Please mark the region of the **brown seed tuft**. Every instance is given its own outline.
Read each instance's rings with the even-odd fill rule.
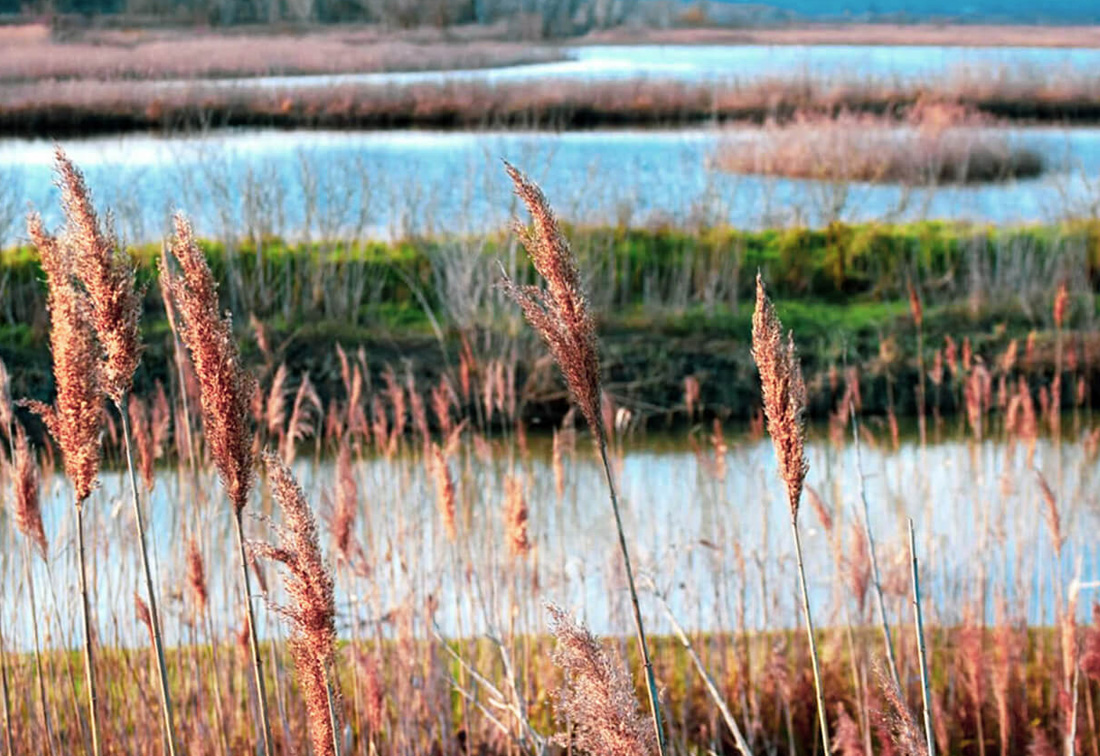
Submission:
[[[103,390],[124,412],[122,397],[131,389],[134,373],[141,358],[140,322],[142,297],[135,286],[135,266],[130,256],[120,249],[112,235],[103,231],[82,174],[58,146],[55,156],[62,205],[67,222],[64,243],[72,248],[73,271],[83,284],[91,305],[91,319],[104,353],[102,370]]]
[[[516,476],[507,475],[504,482],[505,496],[504,516],[508,537],[509,553],[514,557],[521,557],[529,553],[531,546],[528,534],[528,510],[522,482]]]
[[[56,393],[55,404],[51,407],[40,402],[28,401],[23,404],[40,416],[63,453],[66,473],[73,485],[77,505],[81,507],[96,486],[100,460],[99,438],[102,416],[101,368],[96,341],[90,320],[90,304],[73,283],[73,260],[68,248],[46,232],[38,215],[28,217],[28,233],[38,250],[48,289],[47,304],[51,319],[50,337]]]
[[[456,494],[455,485],[445,456],[439,444],[432,444],[432,456],[429,462],[430,469],[435,481],[437,504],[445,529],[448,540],[453,542],[456,537]]]
[[[26,432],[18,423],[15,427],[14,444],[14,459],[10,466],[9,475],[14,483],[14,519],[16,526],[38,551],[44,561],[48,556],[48,542],[43,525],[40,496],[41,476],[37,461],[28,441]]]
[[[638,702],[629,676],[621,664],[613,662],[604,649],[588,630],[560,607],[549,603],[550,629],[558,642],[551,659],[565,672],[565,680],[557,695],[559,720],[573,722],[574,745],[581,751],[604,756],[646,756],[656,751],[656,737],[651,725],[640,716]],[[563,745],[568,744],[568,739],[562,736]]]
[[[804,451],[804,416],[806,405],[805,389],[800,366],[793,340],[793,333],[789,334],[785,344],[782,335],[782,325],[765,291],[762,278],[757,274],[756,305],[753,317],[752,353],[759,370],[767,425],[776,453],[780,476],[786,485],[792,518],[797,518],[802,489],[808,466]]]
[[[193,537],[188,540],[187,557],[187,581],[198,615],[205,614],[208,601],[207,585],[206,581],[204,559],[196,541]]]
[[[207,442],[230,501],[239,513],[246,506],[254,478],[252,444],[249,415],[253,381],[242,366],[228,313],[224,318],[218,312],[217,287],[204,256],[194,239],[191,226],[182,215],[174,217],[176,235],[171,244],[171,250],[183,270],[180,276],[170,273],[165,262],[161,260],[161,273],[183,319],[178,331],[190,352],[201,390],[200,398]]]
[[[292,656],[308,714],[310,735],[315,753],[321,756],[334,755],[333,735],[328,706],[328,692],[336,647],[334,580],[321,552],[316,521],[302,489],[291,471],[275,454],[265,453],[264,461],[274,498],[282,511],[283,524],[276,528],[278,545],[250,541],[249,548],[257,556],[281,563],[285,567],[284,584],[289,600],[286,605],[272,605],[272,609],[287,620],[291,630],[288,646]]]
[[[500,286],[521,307],[528,322],[547,344],[565,379],[572,399],[581,410],[599,442],[604,439],[605,430],[600,413],[601,382],[595,325],[580,280],[575,256],[561,232],[554,214],[540,188],[513,166],[505,162],[506,169],[513,182],[516,193],[527,207],[535,224],[531,230],[517,224],[516,231],[535,268],[545,282],[546,288],[518,285],[505,275]]]

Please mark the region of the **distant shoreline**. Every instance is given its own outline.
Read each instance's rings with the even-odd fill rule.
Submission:
[[[815,23],[807,22],[779,27],[728,29],[719,28],[645,29],[636,30],[623,28],[589,34],[568,43],[573,45],[600,44],[693,44],[774,46],[817,45],[987,47],[1100,48],[1100,25],[1077,26],[941,23]]]

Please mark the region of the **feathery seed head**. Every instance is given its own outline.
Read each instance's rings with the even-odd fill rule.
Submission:
[[[334,580],[321,552],[316,520],[301,488],[291,470],[281,462],[277,454],[264,453],[264,461],[273,494],[283,514],[283,524],[276,529],[278,545],[254,542],[248,546],[255,555],[281,563],[285,567],[284,583],[289,602],[286,606],[272,605],[273,609],[288,621],[292,632],[288,643],[307,707],[310,733],[315,753],[323,755],[333,754],[333,737],[328,710],[327,691],[331,666],[334,660],[336,642]]]
[[[102,381],[104,391],[117,405],[132,386],[133,376],[140,359],[142,350],[139,329],[141,310],[141,296],[135,286],[135,266],[130,256],[118,248],[117,241],[102,229],[83,175],[58,147],[56,151],[56,168],[62,203],[67,223],[64,242],[72,247],[73,271],[83,284],[91,305],[91,319],[103,351]]]
[[[187,557],[187,581],[198,615],[204,615],[208,602],[208,598],[204,559],[196,541],[193,537],[188,540]]]
[[[182,317],[178,332],[190,352],[201,390],[200,397],[206,438],[229,499],[238,512],[246,506],[253,481],[253,457],[249,413],[254,381],[242,366],[228,313],[223,318],[218,311],[217,287],[204,256],[195,241],[190,224],[180,214],[174,217],[176,235],[170,248],[181,268],[181,274],[175,275],[169,271],[165,260],[161,259],[161,273]]]
[[[554,214],[540,188],[509,163],[504,164],[513,182],[516,193],[527,207],[534,221],[532,230],[517,224],[516,231],[536,270],[545,282],[546,288],[518,285],[505,275],[499,285],[522,309],[526,319],[548,346],[565,379],[574,403],[578,405],[599,441],[603,440],[605,431],[600,414],[601,381],[595,324],[582,288],[574,254],[559,227]]]
[[[74,488],[77,505],[81,506],[96,486],[100,460],[99,438],[102,416],[101,367],[95,338],[90,319],[90,307],[84,294],[73,283],[73,260],[68,246],[46,232],[39,216],[33,213],[28,219],[28,233],[38,250],[48,289],[47,302],[51,320],[50,337],[56,393],[55,404],[51,407],[40,402],[28,401],[22,403],[40,416],[63,453],[66,472]]]
[[[765,416],[777,457],[779,473],[786,485],[792,517],[797,518],[803,484],[809,467],[804,450],[804,416],[806,404],[805,388],[799,362],[791,333],[784,344],[782,325],[765,291],[761,276],[757,274],[756,305],[753,317],[752,352],[760,374]]]
[[[586,628],[561,608],[549,603],[547,609],[550,615],[550,629],[558,642],[551,659],[565,672],[565,681],[557,696],[559,720],[573,722],[575,744],[582,751],[603,756],[648,756],[656,751],[656,737],[651,725],[640,715],[638,701],[630,677],[621,664],[613,662],[605,650]]]
[[[14,484],[14,521],[19,530],[35,547],[44,561],[48,556],[48,543],[43,524],[40,497],[41,476],[38,465],[22,425],[16,425],[14,440],[14,457],[9,474]]]

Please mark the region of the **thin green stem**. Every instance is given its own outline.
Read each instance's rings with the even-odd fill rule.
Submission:
[[[84,630],[84,656],[92,747],[93,756],[100,756],[99,728],[97,714],[97,693],[94,670],[94,658],[90,609],[84,536],[84,501],[77,501],[76,507],[78,546],[82,615]]]
[[[917,636],[922,698],[923,715],[928,752],[928,756],[935,756],[935,741],[933,727],[933,716],[928,675],[919,582],[918,560],[916,555],[915,534],[913,521],[910,517],[908,524],[914,611],[915,632]]]
[[[262,729],[265,756],[275,756],[266,696],[266,688],[263,676],[252,598],[247,556],[245,551],[242,516],[242,511],[237,509],[234,515],[235,527],[248,625],[251,656]]]
[[[172,707],[167,670],[155,591],[152,576],[146,543],[144,521],[139,499],[132,452],[132,442],[124,396],[115,404],[121,418],[137,539],[139,544],[146,589],[150,612],[153,640],[157,659],[164,729],[169,756],[176,756],[176,745]]]
[[[25,543],[24,553],[26,568],[26,577],[30,606],[34,648],[35,669],[41,710],[42,721],[48,754],[53,754],[53,735],[46,696],[41,655],[41,647],[38,627],[36,601],[32,572],[32,558],[31,547]]]
[[[640,652],[642,656],[646,675],[647,689],[653,722],[657,740],[659,756],[665,756],[666,748],[666,741],[661,715],[657,687],[646,640],[634,578],[625,538],[615,486],[608,458],[605,434],[602,428],[597,430],[600,453],[604,468],[622,556],[629,589]]]
[[[819,660],[804,568],[801,540],[797,522],[796,510],[792,509],[791,524],[795,547],[802,602],[813,672],[817,706],[823,745],[825,754],[831,753],[828,729],[828,722],[821,679]]]

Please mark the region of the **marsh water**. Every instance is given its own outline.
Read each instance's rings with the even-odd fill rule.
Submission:
[[[979,443],[948,431],[925,447],[904,438],[896,450],[881,426],[861,446],[862,465],[850,440],[840,449],[825,438],[814,438],[808,446],[810,488],[799,514],[814,604],[823,625],[871,616],[870,596],[859,606],[841,581],[857,548],[862,473],[890,609],[903,621],[910,610],[906,518],[914,519],[929,614],[937,624],[958,622],[957,608],[973,604],[985,584],[988,609],[1002,596],[1034,625],[1053,622],[1054,586],[1096,573],[1096,551],[1092,536],[1100,522],[1095,450],[1080,442],[1090,426],[1086,418],[1068,419],[1064,442],[1039,441],[1034,452],[1034,468],[1043,471],[1058,496],[1066,547],[1056,568],[1037,479],[1023,444]],[[336,561],[341,632],[373,626],[404,606],[438,605],[437,621],[447,633],[488,632],[514,616],[536,628],[542,602],[551,600],[581,611],[599,633],[624,633],[629,626],[624,585],[601,468],[583,437],[565,459],[562,497],[557,493],[548,444],[533,436],[530,457],[520,462],[511,443],[498,439],[480,456],[465,446],[449,464],[458,486],[458,538],[448,541],[436,501],[434,484],[417,452],[386,459],[364,454],[352,465],[360,496],[354,539],[363,550],[357,576]],[[644,584],[662,592],[684,625],[702,630],[791,627],[799,621],[789,515],[769,440],[731,433],[723,452],[702,432],[695,437],[651,435],[618,439],[614,453],[629,541]],[[212,474],[194,483],[174,470],[160,470],[148,502],[158,578],[172,643],[189,639],[182,562],[189,537],[203,545],[213,616],[227,633],[239,624],[230,511]],[[89,539],[101,617],[131,617],[133,593],[139,586],[128,491],[119,472],[108,472],[90,505]],[[72,511],[61,476],[46,480],[46,528],[52,543],[51,561],[61,607],[75,607]],[[334,498],[335,465],[302,449],[295,467],[311,504],[321,513],[323,545],[331,552],[326,521]],[[504,478],[512,473],[523,482],[533,551],[519,560],[508,555],[503,518]],[[138,624],[99,628],[121,643],[142,641]],[[642,601],[657,633],[670,629],[651,596]],[[825,528],[809,497],[817,495],[831,513],[832,529]],[[251,510],[258,515],[271,509],[262,485]],[[256,537],[271,537],[268,524],[253,518],[248,527]],[[265,633],[278,633],[274,618],[265,614]],[[6,618],[25,630],[26,614]],[[15,573],[6,584],[15,591],[23,580]],[[1091,603],[1086,593],[1081,602],[1082,617]],[[23,604],[7,600],[6,612]]]
[[[741,149],[762,136],[758,129],[700,129],[670,131],[601,131],[562,133],[346,132],[227,130],[192,136],[129,135],[65,141],[67,153],[82,167],[99,202],[112,208],[122,236],[131,242],[160,239],[173,209],[187,211],[201,234],[231,239],[254,234],[276,234],[286,238],[395,237],[426,233],[467,234],[504,227],[516,209],[500,161],[507,158],[540,181],[560,215],[578,222],[619,224],[676,223],[691,226],[725,222],[748,228],[849,221],[937,218],[1008,224],[1057,221],[1071,215],[1096,215],[1100,202],[1100,128],[997,129],[994,137],[1041,153],[1048,170],[1038,178],[997,184],[924,188],[790,179],[726,173],[714,166],[720,151]],[[47,140],[0,139],[0,246],[12,242],[27,203],[43,210],[55,222],[51,171],[53,143]]]

